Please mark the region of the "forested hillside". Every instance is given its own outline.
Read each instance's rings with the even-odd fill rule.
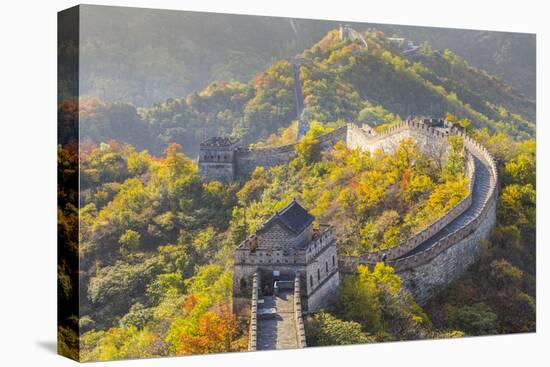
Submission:
[[[178,151],[179,146],[171,145],[163,157],[152,156],[146,151],[137,152],[131,145],[121,145],[114,141],[100,145],[86,144],[81,147],[81,201],[83,206],[80,212],[81,245],[79,250],[80,266],[80,330],[84,333],[81,344],[84,360],[139,357],[243,350],[246,346],[246,320],[238,320],[231,314],[232,250],[275,210],[283,206],[294,196],[308,205],[321,221],[328,221],[342,227],[342,251],[356,254],[392,246],[412,231],[420,229],[443,214],[466,193],[461,157],[442,167],[436,163],[437,157],[424,156],[413,141],[404,141],[394,154],[350,152],[342,143],[327,155],[318,154],[316,136],[329,131],[317,122],[306,138],[296,146],[297,158],[285,167],[258,169],[245,184],[202,183],[199,179],[195,163]],[[407,306],[419,309],[410,298]],[[63,154],[59,158],[62,164],[69,156]],[[360,235],[352,230],[361,226]],[[462,150],[457,146],[455,155]]]
[[[448,112],[470,119],[474,127],[488,127],[490,131],[506,131],[509,135],[522,139],[534,135],[535,105],[502,82],[480,70],[474,68],[451,51],[436,52],[426,43],[412,56],[405,54],[380,32],[366,34],[368,49],[355,42],[339,39],[337,31],[331,31],[320,41],[302,53],[303,63],[300,74],[304,95],[305,117],[322,122],[354,121],[380,124],[396,119],[405,119],[409,114],[441,116]],[[247,143],[253,143],[290,125],[296,116],[293,89],[292,66],[288,60],[277,62],[245,84],[234,80],[213,82],[200,91],[183,98],[173,98],[146,108],[137,108],[132,104],[121,102],[111,103],[92,98],[81,101],[81,136],[95,143],[116,139],[160,155],[171,142],[182,145],[184,152],[192,157],[196,156],[199,142],[213,135],[230,135],[240,137]]]
[[[461,278],[423,307],[417,305],[391,267],[380,264],[371,270],[363,268],[343,281],[340,300],[334,307],[309,316],[305,322],[309,346],[535,331],[535,236],[536,176],[534,105],[503,82],[471,66],[451,51],[437,52],[425,43],[414,56],[404,53],[381,32],[365,33],[368,49],[355,42],[340,39],[334,30],[303,52],[300,76],[303,86],[305,115],[311,122],[311,132],[295,146],[297,158],[284,166],[257,169],[249,179],[230,183],[200,181],[195,158],[200,140],[213,135],[233,135],[257,146],[288,144],[295,141],[295,112],[291,63],[286,60],[277,61],[248,81],[216,81],[184,98],[172,98],[148,107],[90,97],[80,100],[80,110],[69,100],[59,105],[60,122],[71,128],[79,111],[81,122],[80,156],[76,157],[77,147],[70,144],[59,149],[60,183],[76,179],[70,163],[80,161],[80,209],[60,200],[60,237],[71,237],[76,219],[80,226],[80,248],[72,241],[68,250],[80,261],[80,282],[78,290],[72,288],[64,276],[70,269],[60,268],[60,288],[67,299],[80,297],[80,346],[83,360],[133,358],[246,350],[247,323],[231,314],[232,258],[235,247],[273,212],[295,197],[322,222],[336,224],[339,234],[338,250],[351,255],[388,248],[437,219],[468,193],[460,139],[449,138],[450,150],[446,159],[422,153],[412,140],[403,140],[395,153],[353,151],[340,144],[322,155],[316,137],[348,122],[367,122],[382,130],[412,114],[445,116],[487,147],[498,160],[500,180],[497,225],[483,245],[482,259]],[[60,327],[60,345],[73,350],[77,335],[70,328]],[[74,192],[60,192],[60,199],[73,197]]]
[[[338,145],[330,152],[320,156],[315,137],[328,129],[316,122],[310,134],[296,146],[297,158],[286,166],[267,169],[258,168],[247,182],[240,183],[200,182],[196,165],[172,144],[161,158],[114,141],[100,145],[86,144],[81,147],[81,227],[80,275],[82,355],[85,360],[141,357],[245,350],[247,326],[230,313],[233,249],[268,216],[295,196],[322,221],[336,224],[342,239],[338,244],[340,251],[354,254],[390,247],[409,233],[437,219],[466,193],[459,145],[453,148],[457,156],[441,166],[432,158],[419,152],[412,141],[404,140],[394,154],[360,153]],[[339,304],[306,319],[308,346],[531,331],[535,328],[535,141],[514,142],[501,133],[491,135],[485,130],[470,130],[471,134],[491,149],[501,162],[502,186],[498,209],[498,223],[484,247],[482,258],[469,272],[422,309],[403,288],[392,268],[381,264],[371,271],[365,268],[344,280]],[[60,150],[60,165],[70,158],[70,152]],[[70,342],[70,333],[64,329],[64,337]]]
[[[84,96],[95,96],[109,102],[128,102],[141,107],[173,97],[181,97],[203,88],[211,81],[232,79],[245,82],[277,60],[291,57],[312,45],[331,29],[336,29],[341,22],[320,20],[294,19],[292,25],[288,18],[260,17],[207,13],[109,7],[82,7],[89,21],[82,24],[81,33],[82,72],[81,86]],[[535,99],[535,35],[494,32],[362,23],[348,23],[361,32],[374,27],[386,34],[409,38],[418,44],[428,41],[437,50],[451,49],[474,66],[500,78],[531,99]]]

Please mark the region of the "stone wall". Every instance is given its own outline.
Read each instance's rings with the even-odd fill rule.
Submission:
[[[461,132],[456,130],[452,132],[463,138],[466,152],[480,160],[490,173],[490,184],[481,209],[461,227],[443,237],[427,249],[406,257],[399,257],[412,250],[422,242],[424,236],[420,235],[417,240],[412,238],[400,245],[404,251],[396,249],[394,254],[390,253],[386,256],[386,263],[392,266],[399,275],[403,278],[405,286],[410,289],[420,303],[424,303],[439,288],[445,286],[462,275],[470,265],[474,263],[480,253],[480,241],[487,236],[495,222],[498,181],[498,177],[496,163],[488,151],[480,144]],[[430,140],[435,142],[448,135],[436,130],[411,121],[407,121],[373,137],[368,136],[357,127],[351,125],[348,131],[348,140],[362,149],[372,149],[372,145],[365,145],[374,142],[377,148],[386,149],[391,149],[394,143],[390,138],[414,137],[416,141],[420,137],[429,144]],[[469,156],[467,168],[470,181],[470,195],[437,222],[432,224],[427,230],[427,238],[444,228],[472,204],[472,191],[475,181],[475,169]],[[340,270],[345,273],[354,273],[357,265],[362,264],[372,267],[376,262],[381,260],[380,256],[369,254],[363,257],[342,257],[339,262]],[[405,134],[405,130],[413,131]]]
[[[199,174],[202,179],[208,181],[214,180],[227,181],[235,180],[235,152],[239,144],[239,140],[231,141],[230,139],[220,138],[212,138],[207,141],[202,143],[201,142],[198,160]]]
[[[282,146],[270,148],[242,149],[235,152],[235,176],[245,178],[249,176],[258,166],[269,167],[286,164],[296,157],[295,144],[291,144]],[[345,141],[347,133],[347,125],[337,129],[329,133],[317,138],[322,151],[330,149],[339,141]]]
[[[496,218],[494,207],[497,204],[493,201],[492,206],[478,228],[471,234],[465,238],[449,247],[429,261],[407,269],[397,271],[402,280],[406,288],[410,290],[419,304],[424,305],[430,297],[434,295],[438,290],[447,286],[452,282],[460,277],[471,265],[475,263],[479,256],[481,251],[481,240],[486,238],[495,222]]]
[[[247,264],[252,266],[254,268],[260,266],[264,267],[270,265],[278,266],[291,265],[305,265],[305,250],[289,249],[286,253],[281,249],[260,249],[254,252],[249,251],[248,249],[236,249],[236,261],[235,265]]]
[[[243,178],[250,176],[257,166],[270,167],[286,164],[295,158],[296,154],[294,150],[294,145],[287,145],[275,148],[262,148],[251,150],[240,150],[236,152],[235,159],[235,169],[236,177]]]
[[[306,342],[305,329],[302,312],[301,299],[301,281],[299,273],[297,273],[294,280],[294,316],[297,342],[298,348],[302,348],[306,347]]]
[[[382,149],[386,152],[393,152],[399,145],[402,140],[408,138],[414,139],[420,150],[426,154],[435,157],[445,158],[448,147],[448,143],[445,139],[450,133],[413,121],[406,121],[395,125],[375,135],[369,134],[368,132],[354,124],[348,124],[347,129],[346,143],[348,148],[373,152],[378,149]]]
[[[253,276],[252,283],[251,306],[250,316],[249,335],[249,340],[248,351],[256,351],[257,347],[257,316],[258,306],[259,284],[259,274],[255,273]]]
[[[483,161],[485,166],[489,169],[491,176],[491,183],[482,210],[473,218],[460,228],[453,232],[448,234],[429,248],[417,254],[387,262],[391,265],[399,272],[424,264],[430,261],[439,254],[476,231],[481,227],[485,227],[486,221],[493,225],[496,209],[496,203],[498,196],[497,184],[498,180],[498,175],[495,160],[484,147],[467,136],[463,136],[465,141],[465,145],[470,152]]]
[[[469,195],[454,207],[444,216],[426,228],[392,249],[368,254],[362,257],[337,257],[335,242],[336,233],[334,229],[324,232],[310,243],[307,250],[285,255],[280,252],[268,256],[260,251],[252,253],[237,248],[234,287],[240,277],[249,277],[260,267],[267,277],[271,270],[281,270],[289,275],[298,271],[302,274],[302,294],[307,300],[307,307],[309,311],[325,307],[339,289],[339,272],[354,273],[358,263],[373,267],[376,262],[383,260],[394,268],[420,303],[424,302],[439,288],[458,278],[479,256],[481,239],[487,236],[495,221],[498,180],[496,164],[493,158],[484,147],[456,129],[445,131],[413,121],[405,121],[377,135],[370,134],[351,123],[318,139],[323,149],[329,149],[339,140],[345,139],[348,147],[372,151],[379,149],[393,151],[403,138],[413,138],[424,153],[444,159],[448,146],[446,138],[450,133],[463,137],[467,156],[467,172],[470,186]],[[472,206],[472,193],[476,177],[473,157],[480,160],[490,173],[489,191],[485,194],[482,209],[459,228],[439,239],[429,247],[419,252],[412,251],[430,238],[437,234]],[[241,174],[249,174],[258,165],[270,166],[287,163],[295,157],[294,145],[240,152],[235,157]]]
[[[248,308],[251,297],[253,293],[253,286],[252,279],[254,274],[258,272],[258,267],[253,265],[242,265],[235,265],[234,268],[232,300],[232,305],[233,313],[240,316],[246,316],[248,312]]]
[[[315,311],[324,308],[328,306],[337,299],[339,290],[340,282],[340,273],[336,270],[331,273],[323,280],[319,286],[315,288],[311,294],[307,298],[307,312]]]
[[[229,163],[217,162],[205,162],[199,161],[199,170],[201,179],[205,181],[220,181],[227,182],[231,181],[235,179],[234,168],[234,163],[230,162]]]
[[[305,293],[307,297],[307,303],[308,311],[313,311],[327,306],[333,299],[336,294],[339,287],[339,282],[338,259],[336,243],[336,235],[333,227],[328,227],[316,240],[311,242],[306,252],[306,263],[307,263],[304,282],[305,286]]]

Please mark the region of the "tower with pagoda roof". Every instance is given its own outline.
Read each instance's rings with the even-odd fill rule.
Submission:
[[[327,224],[315,224],[315,218],[294,199],[289,204],[279,211],[275,212],[256,232],[244,240],[237,248],[235,252],[233,292],[233,308],[236,313],[247,309],[250,298],[252,278],[255,273],[259,274],[260,281],[260,291],[265,294],[273,293],[275,281],[282,286],[287,283],[292,286],[296,275],[300,276],[302,304],[310,311],[321,308],[331,303],[339,287],[339,278],[335,228]]]

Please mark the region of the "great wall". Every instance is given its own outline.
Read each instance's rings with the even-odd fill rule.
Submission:
[[[355,273],[358,265],[372,266],[381,261],[393,267],[405,286],[415,297],[419,304],[423,304],[439,289],[443,288],[462,275],[477,259],[481,250],[481,240],[486,237],[495,222],[498,181],[496,162],[487,150],[457,127],[443,120],[425,119],[408,119],[380,133],[366,125],[359,127],[351,123],[317,138],[322,151],[329,150],[337,141],[344,141],[348,148],[374,152],[377,148],[392,152],[404,138],[413,138],[423,152],[444,157],[448,146],[447,136],[454,135],[463,138],[469,194],[438,220],[401,243],[389,249],[364,254],[358,257],[339,256],[336,251],[337,229],[328,226],[318,233],[310,230],[288,234],[280,229],[270,234],[268,240],[252,236],[237,248],[235,256],[234,295],[234,312],[250,316],[250,350],[296,348],[305,346],[302,312],[310,312],[327,306],[337,293],[340,277]],[[198,169],[205,180],[229,180],[245,178],[258,166],[270,167],[288,163],[296,156],[294,145],[252,150],[238,147],[238,140],[210,140],[201,145]],[[284,212],[274,215],[284,226]],[[275,284],[275,289],[262,293],[263,288]],[[309,237],[305,243],[302,237],[305,232]],[[300,205],[293,203],[288,210]]]

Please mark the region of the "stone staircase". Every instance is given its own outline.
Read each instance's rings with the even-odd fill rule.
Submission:
[[[294,296],[292,291],[281,291],[278,296],[271,296],[263,297],[263,303],[258,303],[257,350],[291,349],[298,348],[297,333],[294,312]]]

